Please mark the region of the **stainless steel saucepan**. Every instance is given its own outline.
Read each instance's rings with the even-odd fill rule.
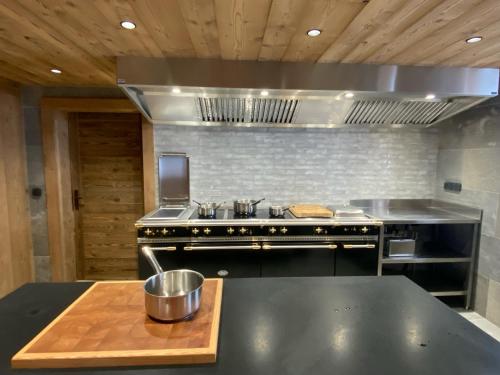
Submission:
[[[201,296],[204,279],[203,275],[195,271],[184,269],[168,271],[164,272],[157,260],[152,249],[147,246],[142,246],[142,252],[150,264],[157,274],[152,276],[146,280],[144,287],[145,293],[145,306],[147,314],[154,319],[167,322],[176,321],[188,318],[194,315],[200,307],[201,301]]]
[[[287,208],[279,205],[273,205],[269,207],[269,216],[272,217],[282,217],[286,214],[284,213],[289,210],[288,206]]]
[[[209,217],[207,218],[215,217],[217,209],[221,207],[225,202],[220,203],[210,202],[205,202],[201,203],[194,200],[192,201],[197,204],[198,204],[197,212],[200,217]]]
[[[255,214],[256,210],[256,205],[261,202],[265,200],[265,198],[256,201],[254,200],[243,199],[239,200],[235,200],[233,203],[234,212],[236,215],[247,216],[251,216]]]

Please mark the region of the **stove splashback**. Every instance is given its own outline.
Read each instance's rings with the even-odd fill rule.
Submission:
[[[364,126],[369,127],[424,127],[433,125],[489,98],[498,94],[499,70],[488,68],[426,67],[355,64],[327,64],[178,59],[119,57],[117,61],[118,84],[150,121],[156,124],[217,126],[318,127]]]
[[[162,206],[180,206],[187,207],[190,203],[190,187],[189,164],[189,158],[183,153],[164,153],[159,157],[158,164],[159,182],[160,204]]]

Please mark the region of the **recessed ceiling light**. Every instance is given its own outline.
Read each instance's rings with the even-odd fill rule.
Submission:
[[[468,38],[466,40],[465,39],[466,43],[471,44],[479,42],[483,39],[482,38],[481,36],[475,36]]]
[[[53,74],[61,74],[62,72],[60,69],[54,68],[50,70]]]
[[[260,93],[261,96],[268,96],[269,94],[270,93],[266,90],[262,90]]]
[[[353,98],[354,96],[355,95],[351,92],[348,92],[343,95],[347,98]]]
[[[180,88],[175,87],[172,89],[172,93],[177,94],[181,93],[181,92]]]
[[[126,20],[125,20],[120,23],[121,27],[126,29],[131,30],[136,28],[136,24],[130,21]]]
[[[315,37],[320,35],[321,34],[321,30],[319,29],[311,29],[307,31],[307,35],[311,37]]]
[[[427,94],[425,97],[425,99],[430,100],[437,98],[436,97],[436,95],[431,93]]]

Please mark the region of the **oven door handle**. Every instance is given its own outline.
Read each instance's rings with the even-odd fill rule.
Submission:
[[[298,245],[300,244],[292,245],[285,245],[263,244],[262,249],[267,251],[272,250],[277,250],[298,249],[322,249],[335,250],[338,246],[334,244],[320,244],[322,245],[316,244],[318,245],[310,244],[306,244]]]
[[[373,249],[377,246],[374,244],[343,244],[343,248],[346,249]]]
[[[151,250],[156,251],[176,251],[176,246],[160,246],[156,247],[152,246],[148,246]]]
[[[258,244],[253,244],[251,245],[226,245],[204,246],[184,246],[184,250],[187,251],[199,251],[222,250],[260,250],[261,246]]]

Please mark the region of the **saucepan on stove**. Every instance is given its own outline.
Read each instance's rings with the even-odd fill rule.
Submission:
[[[197,212],[200,217],[215,217],[217,209],[221,207],[225,202],[220,203],[212,202],[203,202],[203,203],[193,200],[194,203],[198,204]]]
[[[236,215],[245,216],[251,216],[255,214],[257,209],[256,207],[258,203],[259,203],[265,200],[265,198],[260,199],[256,201],[257,200],[252,200],[246,199],[236,200],[233,202],[234,212]]]
[[[192,317],[196,313],[200,306],[201,302],[201,296],[204,279],[203,275],[195,271],[184,269],[164,271],[158,262],[152,249],[148,246],[142,246],[142,252],[152,267],[157,273],[147,279],[144,286],[145,294],[145,306],[147,314],[152,318],[160,321],[169,322],[181,320]]]
[[[289,209],[287,206],[285,209],[285,207],[278,205],[273,205],[269,207],[269,216],[272,217],[284,217],[286,211],[290,210]]]

